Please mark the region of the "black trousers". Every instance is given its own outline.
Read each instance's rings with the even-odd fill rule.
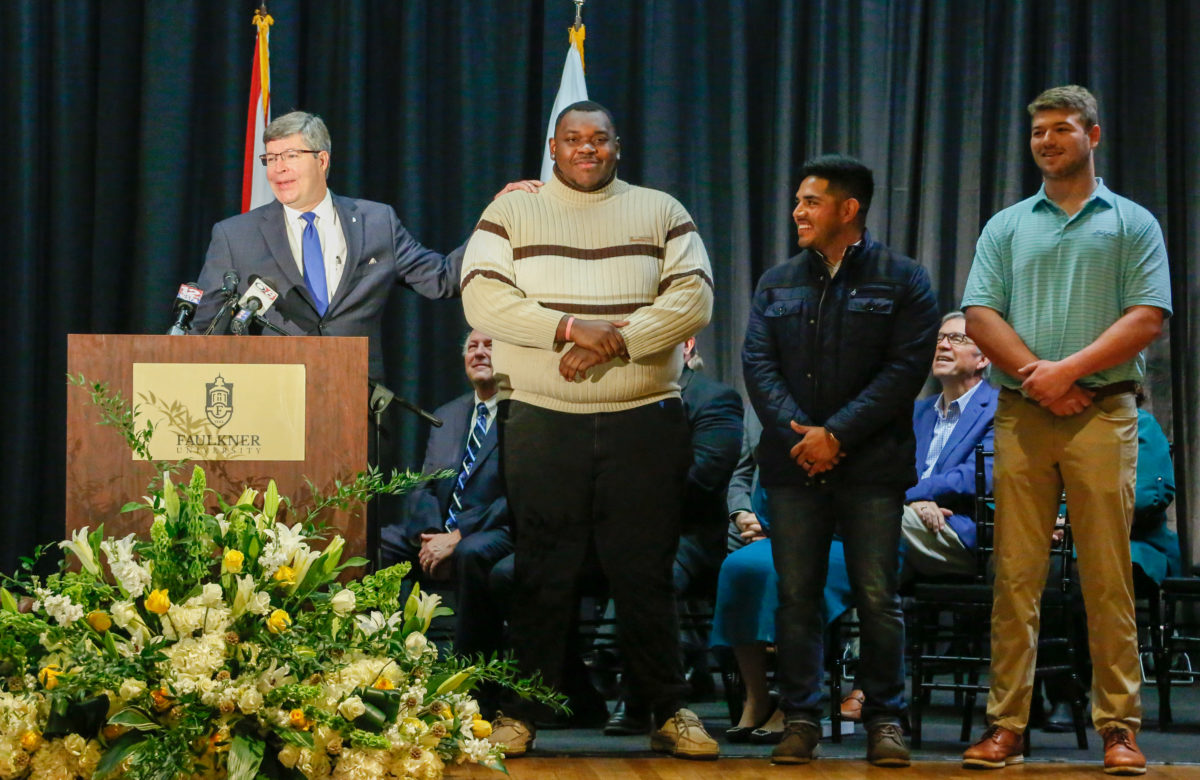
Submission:
[[[631,684],[652,708],[657,723],[664,721],[683,704],[686,688],[679,649],[678,624],[672,573],[679,536],[682,493],[691,457],[689,432],[679,399],[671,399],[616,413],[574,414],[553,411],[519,402],[501,402],[498,416],[503,475],[515,526],[514,598],[510,612],[511,638],[520,670],[528,674],[538,672],[552,687],[562,687],[561,670],[578,601],[578,580],[592,544],[616,606],[617,638]],[[517,716],[527,720],[527,707],[514,701]]]

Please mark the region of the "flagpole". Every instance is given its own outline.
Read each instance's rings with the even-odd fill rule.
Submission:
[[[582,10],[586,0],[573,0],[575,7],[574,24],[568,28],[569,46],[558,92],[550,114],[545,139],[548,146],[543,146],[543,159],[540,179],[546,182],[552,174],[553,163],[549,156],[548,142],[553,136],[555,119],[559,111],[571,104],[588,98],[583,57],[586,28],[582,20]]]

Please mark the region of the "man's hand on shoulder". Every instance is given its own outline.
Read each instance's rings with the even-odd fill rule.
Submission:
[[[603,355],[575,344],[566,352],[560,360],[559,372],[562,377],[569,382],[579,379],[585,379],[590,368],[608,361]]]
[[[494,200],[507,193],[519,190],[536,195],[544,183],[539,180],[520,180],[507,183],[504,188],[494,195],[493,200]]]

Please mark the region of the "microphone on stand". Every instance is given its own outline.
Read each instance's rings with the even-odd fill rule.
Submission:
[[[166,335],[186,335],[190,331],[191,323],[203,294],[203,290],[199,288],[195,282],[189,282],[180,285],[173,307],[175,318]]]
[[[222,305],[205,330],[204,335],[210,335],[216,332],[223,332],[228,326],[229,312],[238,300],[237,287],[241,279],[235,270],[231,269],[224,272],[221,293],[225,299]]]
[[[268,311],[278,298],[278,294],[273,287],[274,282],[258,275],[250,275],[250,287],[237,303],[239,309],[232,319],[230,325],[232,332],[236,335],[246,335],[249,324],[255,320],[261,320],[261,315]]]

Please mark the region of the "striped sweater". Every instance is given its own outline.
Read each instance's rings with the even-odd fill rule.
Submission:
[[[709,323],[712,305],[712,277],[705,247],[688,213],[675,199],[660,191],[634,186],[617,179],[595,192],[578,192],[552,177],[538,194],[511,192],[497,199],[486,209],[468,245],[462,269],[462,291],[465,314],[471,326],[493,337],[493,364],[501,396],[557,411],[585,413],[620,411],[679,395],[678,379],[683,366],[680,343]],[[557,371],[565,347],[554,340],[563,314],[628,322],[621,330],[630,359],[618,358],[589,370],[587,378],[568,383]]]

